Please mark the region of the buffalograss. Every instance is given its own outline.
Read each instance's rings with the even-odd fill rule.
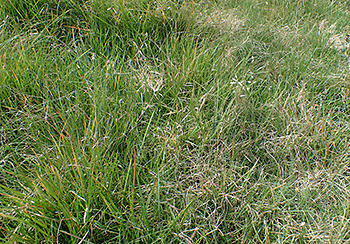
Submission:
[[[350,103],[349,48],[350,4],[346,1],[312,0],[299,1],[285,0],[202,1],[138,0],[121,1],[23,0],[0,0],[0,199],[0,239],[4,243],[346,243],[350,237],[350,170]]]

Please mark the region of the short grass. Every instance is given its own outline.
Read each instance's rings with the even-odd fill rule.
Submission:
[[[159,1],[137,0],[117,1],[27,0],[0,0],[0,238],[2,243],[350,243],[350,98],[349,52],[350,1],[311,0],[298,1],[286,0]]]

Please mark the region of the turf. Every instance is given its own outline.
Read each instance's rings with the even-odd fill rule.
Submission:
[[[350,100],[349,52],[350,1],[311,0],[300,1],[284,0],[150,1],[144,0],[110,1],[34,0],[0,0],[0,240],[4,243],[349,243],[350,233],[350,170]]]

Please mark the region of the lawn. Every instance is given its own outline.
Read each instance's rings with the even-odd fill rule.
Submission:
[[[219,0],[215,1],[135,0],[0,0],[0,242],[5,243],[292,243],[350,243],[350,37],[350,1],[320,0]]]

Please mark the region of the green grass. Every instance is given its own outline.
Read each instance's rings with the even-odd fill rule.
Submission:
[[[309,0],[301,1],[281,0],[153,1],[0,0],[0,170],[0,239],[2,243],[349,243],[350,233],[350,170],[350,106],[349,47],[350,1]]]

